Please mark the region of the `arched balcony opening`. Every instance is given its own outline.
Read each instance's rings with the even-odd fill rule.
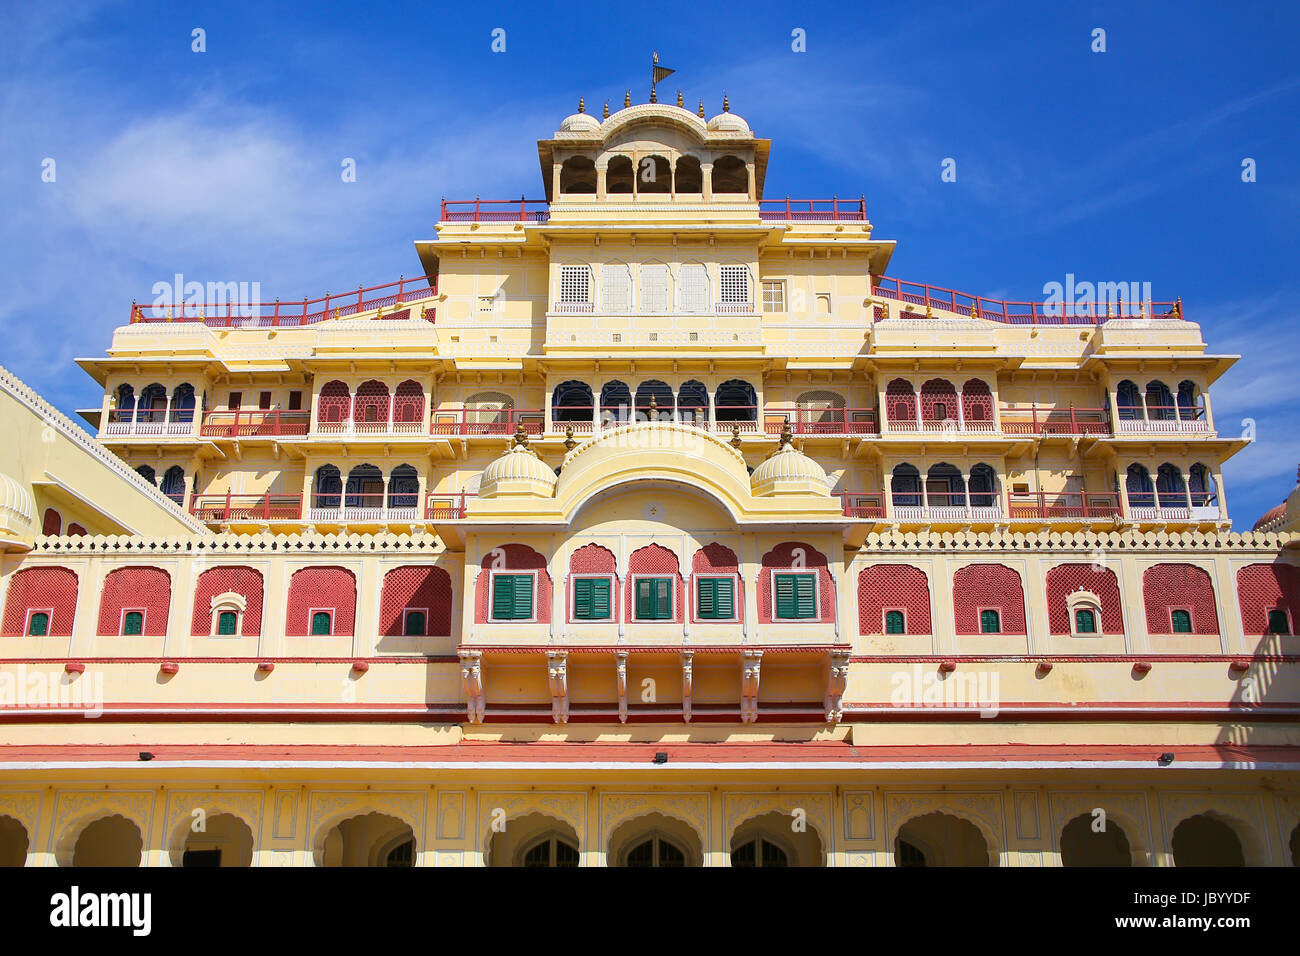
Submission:
[[[133,470],[151,484],[156,485],[158,484],[155,470],[150,465],[139,465]]]
[[[1130,380],[1124,380],[1117,385],[1116,395],[1118,416],[1121,421],[1139,421],[1145,418],[1142,396],[1136,383]]]
[[[712,193],[717,194],[749,194],[749,173],[744,161],[734,156],[729,155],[720,158],[713,163],[712,178]]]
[[[637,174],[638,179],[636,191],[640,194],[667,194],[672,192],[673,181],[671,164],[667,158],[659,155],[642,156],[638,161]]]
[[[1126,487],[1130,509],[1150,509],[1155,507],[1155,490],[1149,472],[1144,466],[1135,463],[1128,466],[1126,477]]]
[[[846,415],[846,399],[839,393],[827,390],[811,390],[799,394],[796,399],[791,422],[795,434],[836,434],[847,430]],[[769,426],[769,432],[773,429]]]
[[[820,834],[812,826],[797,832],[789,826],[789,815],[778,811],[773,811],[750,819],[739,825],[733,834],[730,843],[730,862],[733,867],[817,867],[825,865],[825,854]]]
[[[964,429],[970,431],[992,431],[994,426],[993,399],[989,385],[981,379],[970,379],[963,385],[961,397],[961,410]]]
[[[317,410],[317,429],[322,432],[335,433],[344,431],[351,416],[351,394],[347,385],[341,381],[334,380],[327,383],[322,387],[319,396]]]
[[[1210,813],[1202,813],[1185,819],[1175,827],[1171,839],[1175,867],[1244,867],[1246,863],[1242,840],[1236,831],[1225,821]]]
[[[1177,412],[1174,398],[1169,388],[1163,381],[1154,380],[1148,383],[1146,391],[1146,404],[1147,420],[1152,421],[1169,421],[1177,418]]]
[[[315,853],[317,865],[324,867],[413,867],[416,845],[413,832],[409,824],[399,818],[379,812],[371,812],[342,821],[330,829],[317,846]]]
[[[887,413],[887,425],[891,430],[904,431],[915,431],[918,409],[916,394],[911,383],[903,378],[896,378],[888,383],[885,398]]]
[[[1156,483],[1156,491],[1159,506],[1163,509],[1184,509],[1188,507],[1187,488],[1181,472],[1177,466],[1167,462],[1160,465],[1158,469]]]
[[[993,855],[983,833],[977,826],[968,820],[943,812],[933,812],[909,819],[898,831],[894,844],[895,865],[901,867],[989,867]]]
[[[135,408],[135,392],[132,385],[124,383],[118,386],[116,393],[116,410],[117,418],[112,420],[127,422],[133,421]]]
[[[493,391],[473,393],[465,399],[465,430],[467,434],[478,435],[510,435],[515,429],[515,402],[513,397],[505,393]]]
[[[930,379],[923,384],[920,393],[921,415],[925,431],[955,431],[959,428],[957,395],[953,384],[945,379]]]
[[[10,816],[0,816],[0,867],[25,867],[30,840],[26,827],[18,820]]]
[[[925,488],[929,514],[935,516],[959,516],[964,513],[967,505],[964,479],[961,473],[955,466],[945,462],[932,465],[927,472]]]
[[[700,160],[696,157],[687,155],[678,158],[675,171],[675,191],[679,194],[703,194],[703,178]]]
[[[757,402],[755,389],[747,381],[733,379],[724,382],[718,386],[715,395],[715,419],[720,427],[730,431],[738,424],[742,433],[752,433],[757,431]]]
[[[195,832],[187,825],[183,831],[183,840],[171,851],[172,865],[187,868],[249,867],[253,864],[254,842],[252,830],[247,822],[239,816],[223,812],[208,816],[201,831]]]
[[[398,385],[395,392],[393,410],[394,432],[423,434],[425,422],[425,399],[422,385],[414,380],[406,380]]]
[[[341,506],[342,483],[340,468],[331,464],[319,466],[314,475],[312,509],[324,509],[336,510]]]
[[[674,395],[670,386],[659,380],[647,380],[638,386],[635,397],[636,417],[637,421],[659,421],[672,419],[676,408]],[[652,411],[652,399],[654,407]]]
[[[164,474],[160,487],[161,492],[178,505],[183,505],[186,493],[185,472],[180,466],[172,466]]]
[[[893,471],[891,482],[891,489],[892,503],[896,513],[901,508],[920,508],[922,504],[920,473],[916,466],[906,463],[896,467]]]
[[[70,863],[75,867],[140,867],[142,858],[143,840],[140,828],[134,821],[118,814],[114,814],[92,821],[82,830],[73,844]]]
[[[997,474],[989,464],[979,463],[971,468],[968,491],[969,495],[969,503],[972,508],[999,508],[999,494]]]
[[[702,427],[707,427],[709,419],[709,398],[706,386],[701,382],[694,380],[688,380],[679,387],[677,398],[677,407],[679,418],[683,423],[696,425]]]
[[[359,433],[382,433],[388,431],[391,406],[389,389],[386,384],[377,380],[369,380],[362,383],[357,389],[353,408],[354,430]]]
[[[600,417],[603,425],[608,426],[627,423],[632,418],[632,397],[630,389],[623,381],[608,381],[602,386],[600,396]]]
[[[594,161],[588,156],[574,156],[565,160],[561,165],[560,191],[562,195],[594,195],[597,191],[597,175]]]
[[[631,157],[618,155],[609,159],[606,175],[606,193],[611,195],[630,194],[634,193],[634,177],[635,173]]]
[[[176,387],[172,396],[169,420],[173,423],[187,424],[193,422],[196,403],[196,395],[194,387],[188,383],[182,383]]]
[[[624,822],[609,835],[607,861],[609,866],[624,867],[690,867],[701,866],[703,862],[703,849],[698,833],[682,820],[656,812],[651,812]]]
[[[593,391],[587,383],[575,380],[568,380],[556,386],[552,395],[552,420],[561,430],[572,425],[575,432],[591,432],[595,415]]]
[[[1190,495],[1190,502],[1193,509],[1202,509],[1213,514],[1202,514],[1202,516],[1217,517],[1218,507],[1217,486],[1209,469],[1205,464],[1199,462],[1192,465],[1188,474],[1188,483]]]
[[[372,464],[366,463],[355,466],[349,473],[344,491],[344,518],[348,520],[380,520],[384,498],[384,485],[382,473],[378,467]]]
[[[394,468],[390,473],[387,492],[387,519],[392,521],[415,520],[418,516],[419,477],[416,468],[408,464],[402,464]]]
[[[141,392],[140,397],[136,410],[136,423],[160,424],[165,423],[168,400],[166,388],[157,382],[148,386]]]
[[[513,867],[560,868],[580,866],[579,839],[572,826],[546,814],[533,812],[508,820],[506,828],[492,833],[486,848],[485,862],[488,867]]]
[[[1132,851],[1129,839],[1122,826],[1112,818],[1106,818],[1104,829],[1095,829],[1096,818],[1091,814],[1081,814],[1067,823],[1061,831],[1060,845],[1062,866],[1071,867],[1103,866],[1108,867],[1128,867],[1133,865]]]

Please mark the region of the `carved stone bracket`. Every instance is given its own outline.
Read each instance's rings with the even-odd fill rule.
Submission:
[[[740,709],[742,723],[755,723],[758,715],[758,698],[761,660],[764,653],[760,650],[745,650],[742,656],[742,672]]]
[[[547,665],[548,679],[552,701],[553,720],[558,724],[567,723],[569,712],[569,705],[567,681],[567,651],[547,652]]]
[[[837,650],[830,653],[826,691],[824,702],[826,721],[831,724],[837,724],[842,718],[842,699],[846,688],[849,669],[849,660],[850,654],[848,650]]]
[[[682,700],[683,720],[688,723],[691,721],[692,711],[692,685],[693,651],[681,651],[682,673]]]
[[[485,700],[482,679],[482,653],[478,651],[460,651],[461,677],[467,703],[467,720],[471,723],[482,723],[485,715]]]

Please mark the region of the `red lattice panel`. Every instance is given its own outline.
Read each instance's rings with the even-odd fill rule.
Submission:
[[[983,609],[998,609],[1002,634],[1025,635],[1026,629],[1023,589],[1020,576],[1014,569],[1002,565],[982,564],[962,567],[953,575],[953,597],[956,635],[981,635],[979,611]]]
[[[7,637],[25,635],[28,611],[32,609],[52,609],[47,635],[54,637],[67,637],[72,635],[78,591],[78,576],[69,569],[53,567],[40,567],[20,570],[14,574],[10,581],[0,633]]]
[[[262,620],[264,587],[261,573],[252,568],[233,566],[208,569],[200,574],[196,583],[192,620],[192,634],[196,636],[212,634],[212,598],[220,594],[235,593],[244,597],[246,605],[242,618],[241,636],[259,636]]]
[[[1238,595],[1242,618],[1243,629],[1248,636],[1265,636],[1268,632],[1268,610],[1279,608],[1289,611],[1292,634],[1300,623],[1300,566],[1280,564],[1253,564],[1239,569],[1237,577]]]
[[[988,384],[980,379],[971,379],[964,384],[962,392],[962,408],[963,416],[966,421],[993,421],[993,400]]]
[[[120,634],[123,609],[140,609],[144,611],[143,636],[165,636],[167,627],[170,598],[170,578],[166,571],[152,567],[131,567],[114,570],[107,575],[102,589],[97,634],[103,637]]]
[[[1192,633],[1199,635],[1217,635],[1219,631],[1215,598],[1210,576],[1206,571],[1189,564],[1159,564],[1146,569],[1143,579],[1143,592],[1148,632],[1152,634],[1172,634],[1171,609],[1190,609],[1192,617]]]
[[[625,621],[635,621],[633,576],[659,576],[674,578],[675,602],[673,622],[661,621],[655,623],[681,623],[684,619],[684,603],[685,597],[679,562],[675,553],[657,544],[650,544],[633,552],[629,558],[628,573],[624,588]]]
[[[354,575],[344,567],[313,567],[296,570],[290,581],[287,604],[286,636],[309,636],[311,632],[311,609],[333,609],[333,635],[338,636],[352,636],[355,624],[356,588]]]
[[[736,554],[729,548],[717,542],[712,542],[698,549],[692,557],[692,569],[695,574],[703,575],[736,573],[738,569],[738,560]]]
[[[379,631],[382,636],[403,636],[404,612],[407,608],[426,609],[427,636],[450,636],[453,594],[451,576],[444,568],[432,566],[409,566],[392,569],[385,576],[382,589]]]
[[[946,418],[956,420],[957,396],[955,388],[951,382],[941,379],[931,379],[922,385],[920,395],[922,418],[926,421],[934,421],[938,420],[934,406],[939,403],[945,404]]]
[[[571,554],[569,568],[570,574],[616,574],[616,558],[612,551],[600,545],[594,543],[590,543],[578,549]]]
[[[341,423],[349,418],[351,410],[351,395],[346,384],[339,381],[331,381],[322,387],[319,398],[317,416],[319,422],[334,423]]]
[[[916,417],[916,399],[914,390],[910,382],[900,378],[892,381],[888,384],[886,391],[886,400],[888,419],[894,421],[914,421]]]
[[[902,609],[905,615],[905,633],[909,635],[928,635],[932,633],[931,607],[927,575],[920,569],[912,566],[883,564],[866,568],[859,574],[858,601],[860,634],[884,634],[884,614],[886,610]]]
[[[537,583],[534,599],[535,621],[550,624],[552,583],[546,568],[546,558],[528,545],[517,543],[508,543],[490,551],[483,558],[475,587],[475,608],[476,622],[481,624],[490,622],[489,607],[489,584],[491,571],[536,571]]]
[[[56,510],[52,508],[47,508],[43,515],[42,534],[47,535],[60,535],[62,526],[62,519],[60,513]]]
[[[835,616],[835,602],[834,585],[825,555],[805,542],[783,542],[762,556],[757,595],[758,603],[758,619],[760,623],[773,623],[772,593],[772,571],[815,571],[818,575],[819,615],[821,623],[833,623]],[[796,567],[794,563],[794,552],[797,547],[805,552],[803,567]]]
[[[353,418],[359,422],[382,422],[388,420],[389,406],[389,390],[385,384],[376,380],[369,380],[359,385],[354,401]]]
[[[1103,634],[1122,634],[1124,629],[1121,600],[1117,578],[1114,572],[1105,568],[1095,568],[1089,564],[1064,564],[1052,568],[1047,572],[1045,589],[1048,604],[1049,632],[1055,635],[1070,635],[1072,631],[1068,602],[1069,595],[1081,590],[1091,592],[1099,597],[1101,614],[1100,628]]]
[[[407,380],[398,385],[395,392],[394,405],[394,421],[413,423],[424,421],[424,395],[422,385],[412,380]]]

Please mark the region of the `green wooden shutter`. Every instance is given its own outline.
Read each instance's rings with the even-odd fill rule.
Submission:
[[[575,579],[574,584],[574,619],[590,619],[592,615],[592,609],[593,579]]]
[[[888,611],[885,617],[885,631],[889,634],[902,634],[905,630],[905,619],[903,613],[899,611]]]
[[[986,633],[1000,633],[1000,615],[998,611],[994,610],[983,610],[980,615],[981,625],[981,632]]]
[[[796,575],[796,616],[800,618],[816,618],[815,591],[815,582],[814,575]]]
[[[656,600],[655,615],[656,619],[670,619],[674,616],[671,604],[672,594],[671,583],[669,579],[657,579],[655,583],[656,587]]]
[[[143,615],[138,612],[128,612],[125,616],[123,626],[123,635],[141,635],[143,630]]]
[[[781,619],[787,619],[795,617],[795,588],[793,575],[775,575],[775,590],[776,618]]]
[[[513,575],[514,581],[514,620],[526,620],[531,619],[533,612],[533,576],[525,574]]]
[[[635,615],[639,619],[649,619],[652,615],[652,580],[641,579],[636,582]]]
[[[717,579],[697,579],[697,616],[702,619],[712,619],[718,616],[716,609],[716,593]]]
[[[514,598],[515,588],[513,576],[504,574],[493,577],[493,591],[492,618],[500,620],[508,620],[514,618]]]
[[[222,636],[235,634],[237,621],[237,616],[235,612],[227,611],[219,612],[217,634]]]
[[[716,580],[717,610],[717,617],[721,619],[732,619],[735,615],[735,599],[734,595],[735,583],[732,578],[721,578]]]
[[[31,636],[46,636],[48,632],[49,619],[47,614],[40,612],[31,615],[28,633]]]
[[[644,578],[636,581],[636,597],[635,610],[637,619],[646,620],[670,620],[673,616],[671,579],[663,578]]]
[[[610,579],[591,579],[591,615],[593,619],[603,620],[611,618],[610,607]]]

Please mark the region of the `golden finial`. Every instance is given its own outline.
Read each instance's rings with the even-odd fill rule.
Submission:
[[[577,444],[574,438],[574,432],[573,427],[571,424],[566,427],[564,446],[567,452],[572,450]]]
[[[627,108],[631,106],[630,94],[630,90],[626,90],[625,93],[624,108]]]
[[[383,308],[382,303],[377,309],[375,317],[374,315],[375,320],[381,320],[383,317],[384,308]]]
[[[738,449],[740,448],[742,443],[740,435],[740,427],[739,423],[734,423],[732,431],[732,438],[729,444]]]
[[[650,403],[649,407],[650,413],[650,420],[655,421],[658,417],[658,411],[657,398],[653,393],[650,398]]]
[[[927,298],[926,311],[926,318],[929,319],[933,318],[933,314],[932,307],[930,303]]]
[[[1183,310],[1181,297],[1177,297],[1175,301],[1174,314],[1177,318],[1181,319],[1183,316]]]
[[[1110,320],[1114,318],[1112,303],[1109,300],[1107,303],[1107,320]]]
[[[578,113],[585,113],[585,97],[580,97],[578,108]]]
[[[1139,299],[1139,311],[1138,315],[1139,319],[1146,319],[1146,313],[1145,306]]]
[[[729,100],[725,92],[724,93],[723,106],[722,108],[724,113],[729,113],[730,109]]]
[[[341,310],[337,307],[334,312],[334,319],[337,320],[340,318]]]
[[[527,448],[529,439],[525,428],[523,422],[517,422],[516,429],[513,438],[515,445]]]
[[[683,92],[679,89],[677,92],[677,100],[676,104],[678,108],[682,108],[684,105],[684,101]]]
[[[974,299],[973,298],[970,309],[970,318],[980,318],[980,314],[978,308],[978,300]]]
[[[704,105],[702,99],[700,99],[697,114],[701,118],[705,118],[705,110]]]
[[[603,118],[607,119],[610,115],[609,106],[609,102],[608,100],[604,102],[603,114]]]
[[[784,419],[783,427],[779,439],[778,450],[787,445],[791,444],[793,439],[793,432],[788,414]]]

